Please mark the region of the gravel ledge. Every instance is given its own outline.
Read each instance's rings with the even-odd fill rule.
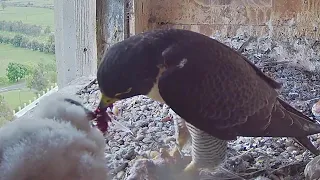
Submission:
[[[109,132],[106,136],[106,157],[108,161],[108,168],[110,168],[113,179],[127,179],[136,160],[143,158],[151,158],[159,153],[160,148],[170,148],[174,146],[175,139],[173,121],[162,122],[161,119],[167,117],[169,113],[169,108],[165,105],[160,104],[144,96],[135,97],[120,101],[114,104],[120,109],[121,113],[117,120],[133,132],[125,132],[115,125],[111,125]],[[270,173],[275,173],[275,170],[282,171],[287,175],[294,168],[300,170],[292,175],[289,179],[303,179],[303,169],[306,163],[313,157],[310,153],[294,143],[291,138],[258,138],[240,137],[236,141],[229,142],[228,159],[222,167],[243,177],[247,177],[270,176]],[[83,90],[80,95],[86,102],[86,106],[92,109],[98,105],[100,93],[96,83],[91,86]],[[229,173],[225,173],[221,172],[213,175],[211,172],[203,172],[204,177],[214,177],[214,179],[218,179],[222,177],[226,177]],[[183,152],[190,156],[190,150],[187,146]],[[320,141],[316,141],[316,137],[313,138],[315,144],[319,144]],[[286,167],[281,169],[282,166]]]

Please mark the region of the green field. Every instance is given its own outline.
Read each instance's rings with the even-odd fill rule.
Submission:
[[[48,41],[49,37],[44,35],[38,36],[31,36],[15,32],[1,31],[0,29],[0,34],[1,36],[13,38],[16,35],[21,35],[26,37],[30,40],[36,40],[40,43],[44,43]]]
[[[14,109],[20,106],[20,105],[23,106],[23,103],[27,103],[28,105],[28,101],[31,100],[33,101],[33,98],[36,97],[36,94],[33,92],[27,89],[23,89],[21,90],[17,90],[0,93],[4,98],[5,100],[8,104],[11,109]]]
[[[0,65],[1,63],[0,70],[0,77],[5,76],[6,74],[6,69],[9,63],[9,62],[13,62],[31,66],[34,66],[41,62],[45,64],[47,64],[51,63],[55,64],[55,55],[53,54],[48,54],[36,51],[34,51],[22,48],[17,48],[11,45],[0,44]]]
[[[40,6],[49,5],[53,5],[54,3],[54,1],[52,0],[10,0],[7,2],[18,4],[26,4],[31,3],[33,5]]]
[[[5,8],[5,9],[0,11],[0,21],[4,20],[5,21],[21,21],[24,23],[28,24],[39,25],[45,27],[50,26],[52,30],[53,29],[54,23],[54,12],[52,9],[44,8],[24,7],[10,7],[10,6]]]

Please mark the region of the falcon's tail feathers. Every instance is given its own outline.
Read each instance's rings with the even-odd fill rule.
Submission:
[[[300,126],[301,126],[301,130],[303,130],[305,134],[305,136],[303,136],[295,137],[294,140],[301,145],[307,149],[312,153],[315,155],[320,155],[320,151],[316,148],[308,138],[307,136],[310,135],[320,133],[320,124],[319,124],[315,121],[311,119],[299,111],[295,109],[291,106],[279,98],[278,97],[278,101],[287,112],[288,113],[289,113],[291,118],[293,119],[294,123]],[[297,132],[297,133],[301,134],[298,132]]]
[[[316,148],[308,138],[309,137],[298,137],[293,139],[302,146],[309,150],[312,153],[317,156],[320,155],[320,151]]]
[[[314,120],[305,115],[301,112],[297,110],[284,101],[282,99],[278,98],[278,101],[281,105],[286,111],[286,114],[289,115],[296,125],[300,125],[301,129],[302,130],[303,130],[306,136],[315,134],[320,133],[320,124],[318,123]]]

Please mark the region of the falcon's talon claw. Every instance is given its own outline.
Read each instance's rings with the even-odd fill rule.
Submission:
[[[197,167],[195,162],[193,161],[191,161],[187,166],[187,167],[183,169],[183,171],[178,174],[175,179],[176,179],[183,180],[181,179],[194,180],[199,179],[199,169]]]
[[[186,168],[182,171],[188,173],[193,173],[198,171],[196,164],[194,161],[192,161],[185,167]]]
[[[178,144],[176,143],[175,142],[175,147],[170,151],[170,155],[175,158],[177,159],[179,156],[181,160],[182,158],[183,160],[184,156]]]
[[[167,149],[161,148],[160,151],[160,155],[159,153],[160,157],[161,157],[165,159],[171,158],[172,157],[168,151]]]

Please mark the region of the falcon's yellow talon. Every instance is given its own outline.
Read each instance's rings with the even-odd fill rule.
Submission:
[[[160,153],[155,151],[151,151],[149,154],[149,157],[154,160],[158,158],[161,154]]]
[[[171,156],[175,158],[180,156],[180,152],[177,146],[175,146],[170,152],[170,156]]]
[[[182,149],[187,143],[190,137],[190,136],[189,132],[188,134],[184,133],[180,133],[178,134],[177,143],[180,149]]]
[[[195,162],[192,160],[186,167],[183,171],[185,173],[194,173],[198,171],[198,169]]]
[[[170,154],[167,149],[161,148],[160,151],[160,155],[164,157],[170,157]]]
[[[176,175],[175,179],[178,180],[195,180],[199,179],[199,172],[195,162],[193,161],[191,161],[182,172],[177,175]]]
[[[181,152],[181,151],[183,148],[187,143],[191,136],[187,127],[184,120],[182,119],[174,119],[175,126],[176,140],[176,145],[171,152],[170,151],[171,156],[177,158],[177,157],[181,157],[183,156]]]

